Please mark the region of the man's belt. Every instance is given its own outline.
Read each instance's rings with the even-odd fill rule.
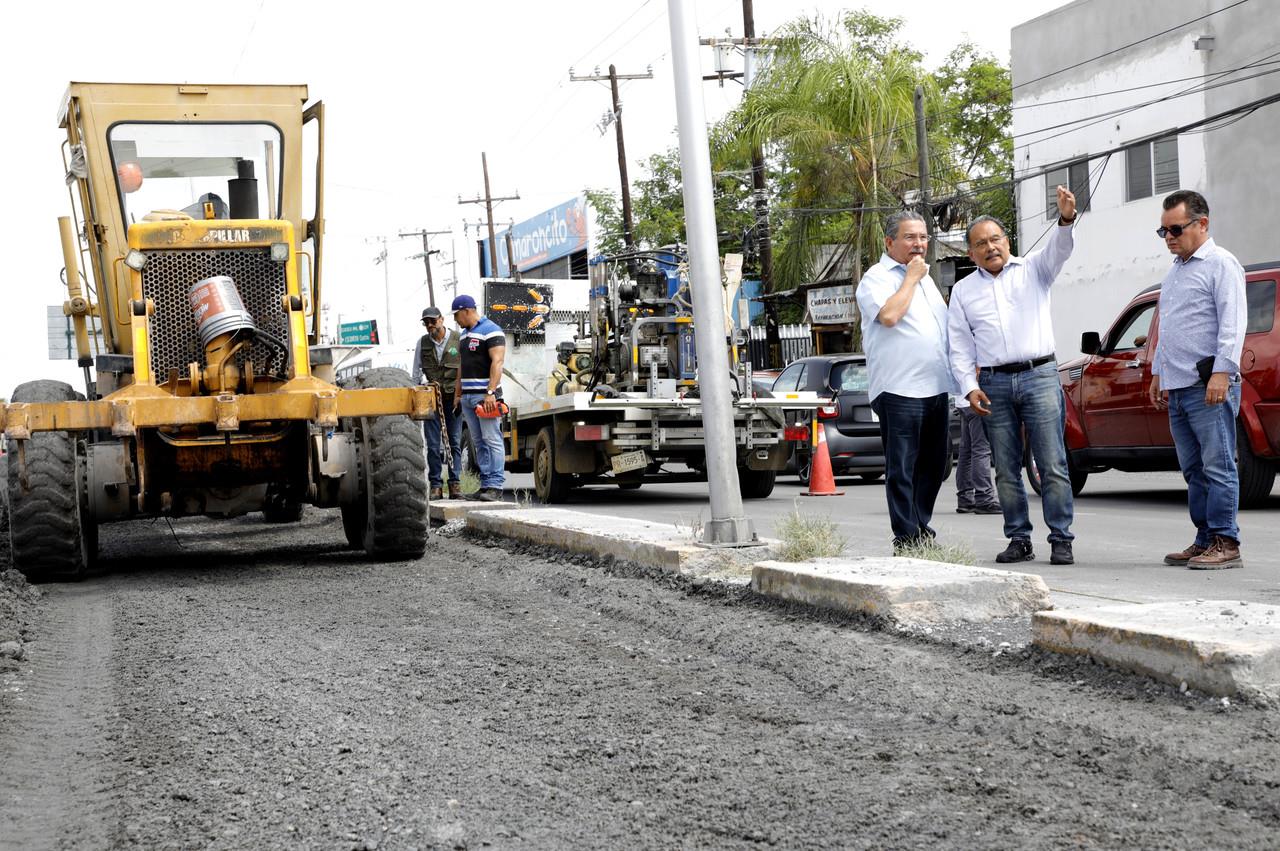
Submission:
[[[1005,374],[1025,372],[1051,362],[1055,360],[1055,355],[1051,354],[1027,361],[1023,361],[980,368],[984,371]]]

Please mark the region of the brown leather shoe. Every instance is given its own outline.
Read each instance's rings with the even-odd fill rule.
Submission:
[[[1206,548],[1198,545],[1194,543],[1181,552],[1169,553],[1164,556],[1164,564],[1174,566],[1185,566],[1191,558],[1197,557],[1206,552]]]
[[[1190,558],[1187,564],[1188,568],[1195,570],[1212,570],[1244,567],[1238,544],[1235,540],[1222,536],[1218,536],[1210,547],[1203,554]]]
[[[443,498],[442,488],[434,486],[430,488],[429,495],[429,500],[438,500]]]
[[[449,482],[448,487],[450,499],[461,499],[463,496],[460,483],[458,482]]]

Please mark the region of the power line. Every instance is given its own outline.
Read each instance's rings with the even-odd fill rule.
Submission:
[[[1280,93],[1275,93],[1169,130],[1151,134],[1134,141],[1107,149],[1080,155],[1075,161],[1084,161],[1110,157],[1131,147],[1174,136],[1194,132],[1209,132],[1227,125],[1250,114],[1264,107],[1280,102]],[[1061,168],[1060,163],[1017,174],[1010,178],[978,185],[946,197],[933,199],[937,203],[976,197],[984,193],[998,189],[1011,188],[1027,181],[1042,177]],[[818,214],[894,211],[902,209],[901,205],[893,207],[867,206],[824,208],[791,208],[776,206],[772,210],[781,213]]]
[[[1249,0],[1237,0],[1237,2],[1176,25],[1164,30],[1071,65],[1018,84],[1013,86],[1014,90],[1046,79],[1123,51],[1190,25],[1249,2]]]
[[[1018,134],[1011,137],[1015,139],[1066,127],[1070,129],[1016,146],[1014,151],[1025,150],[1031,146],[1131,113],[1144,108],[1192,94],[1199,94],[1219,88],[1278,73],[1280,69],[1272,69],[1249,76],[1221,82],[1213,81],[1145,102],[1084,117],[1068,122]]]

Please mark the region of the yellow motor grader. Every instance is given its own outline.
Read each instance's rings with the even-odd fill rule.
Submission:
[[[203,515],[226,518],[260,510],[270,522],[298,520],[305,504],[340,508],[348,543],[377,557],[419,557],[425,549],[429,518],[420,420],[433,417],[437,403],[433,388],[418,386],[400,369],[369,370],[338,388],[311,361],[318,339],[323,232],[323,103],[309,104],[305,85],[71,84],[60,110],[72,215],[59,219],[67,289],[64,312],[71,318],[86,388],[82,395],[63,382],[38,380],[17,386],[4,410],[12,555],[16,567],[36,579],[76,578],[90,568],[96,555],[98,523],[142,517]],[[313,179],[314,191],[304,212],[304,187]]]

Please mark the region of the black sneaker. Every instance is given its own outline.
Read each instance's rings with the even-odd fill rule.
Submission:
[[[975,513],[976,507],[972,504],[968,504],[962,503],[957,505],[956,512],[960,514]]]
[[[996,556],[996,562],[1004,564],[1032,560],[1035,555],[1030,541],[1021,539],[1012,539],[1005,550]]]
[[[1072,544],[1070,541],[1060,541],[1051,541],[1051,552],[1050,563],[1056,565],[1069,565],[1074,563]]]
[[[1003,512],[999,503],[994,501],[976,505],[971,509],[971,513],[982,515],[1001,515]]]

